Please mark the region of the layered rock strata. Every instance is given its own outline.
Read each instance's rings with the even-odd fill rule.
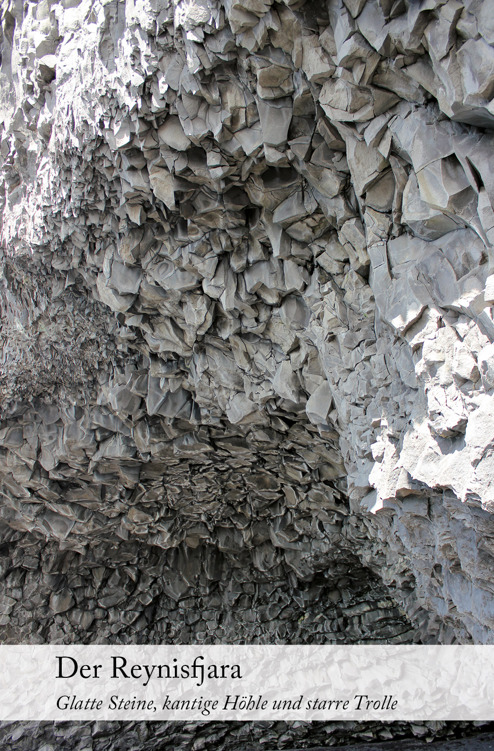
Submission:
[[[6,0],[1,7],[2,223],[0,425],[3,639],[9,641],[358,641],[493,642],[493,601],[494,275],[492,247],[494,240],[494,27],[491,1],[330,0],[326,3],[257,1]]]

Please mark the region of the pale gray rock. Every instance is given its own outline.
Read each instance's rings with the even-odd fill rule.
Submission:
[[[50,598],[50,607],[54,613],[61,613],[65,612],[71,608],[74,604],[74,600],[70,590],[66,590],[68,589],[53,594]]]
[[[426,240],[434,240],[451,231],[457,228],[458,224],[454,217],[446,215],[438,208],[434,208],[431,202],[422,199],[423,193],[419,188],[417,177],[413,172],[409,178],[403,194],[403,203],[402,218],[414,234]]]
[[[106,279],[104,274],[99,274],[96,281],[97,292],[99,300],[109,306],[114,312],[125,312],[131,307],[135,299],[135,294],[121,294],[110,287],[107,279]]]
[[[332,404],[332,397],[328,382],[322,382],[311,395],[307,402],[306,411],[309,419],[313,424],[318,425],[318,424],[325,425],[327,424],[328,417]]]
[[[486,388],[491,389],[494,385],[494,348],[492,344],[489,344],[480,351],[478,357],[478,368]]]
[[[368,642],[493,643],[492,568],[494,322],[493,33],[489,2],[392,3],[381,0],[333,0],[326,6],[295,2],[197,0],[177,3],[61,2],[26,4],[8,0],[2,5],[1,130],[0,429],[2,640],[63,643]],[[247,735],[213,723],[205,729],[185,724],[166,738],[176,748],[240,748]],[[248,742],[263,747],[324,745],[338,740],[327,730],[251,726]],[[129,748],[155,747],[166,733],[137,724],[126,731]],[[80,746],[109,748],[113,737],[88,727]],[[40,727],[30,747],[20,727],[21,751],[57,741]],[[422,724],[412,732],[437,732]]]
[[[291,100],[284,98],[271,101],[266,101],[260,98],[257,103],[263,139],[264,143],[271,146],[281,146],[286,143],[289,128],[292,117],[292,112],[293,106]]]
[[[388,110],[394,104],[398,101],[398,97],[390,92],[370,86],[358,86],[352,82],[341,78],[327,80],[322,89],[320,97],[320,103],[329,119],[334,121],[351,122],[366,122]]]
[[[172,209],[175,207],[175,177],[166,170],[160,167],[155,167],[150,170],[149,178],[152,190],[155,196],[167,206],[167,208]]]
[[[185,134],[181,125],[179,118],[175,116],[169,116],[166,120],[164,124],[158,129],[157,134],[160,144],[164,144],[178,151],[185,151],[191,144],[190,139]]]

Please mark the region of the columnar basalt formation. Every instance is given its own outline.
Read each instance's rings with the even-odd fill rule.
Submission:
[[[3,641],[57,642],[394,641],[493,643],[494,365],[494,104],[494,5],[488,0],[331,0],[325,2],[238,0],[5,0],[1,5],[1,249],[0,494]]]

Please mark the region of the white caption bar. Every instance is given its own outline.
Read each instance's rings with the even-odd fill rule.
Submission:
[[[320,720],[494,720],[494,646],[105,646],[0,646],[0,720]]]

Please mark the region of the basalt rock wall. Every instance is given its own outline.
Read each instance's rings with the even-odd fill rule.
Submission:
[[[326,2],[113,0],[5,1],[1,4],[2,205],[0,504],[3,641],[346,641],[493,642],[494,370],[494,211],[494,3],[487,1],[332,0]]]

